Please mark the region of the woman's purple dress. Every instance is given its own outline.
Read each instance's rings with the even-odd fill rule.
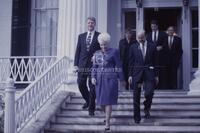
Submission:
[[[120,59],[119,51],[116,49],[112,48],[108,48],[104,54],[101,50],[95,52],[95,53],[93,57],[92,77],[96,79],[96,101],[97,105],[112,105],[117,104],[118,94],[118,79],[123,80],[124,80]]]

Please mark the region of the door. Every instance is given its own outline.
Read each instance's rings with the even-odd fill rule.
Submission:
[[[159,29],[163,31],[166,31],[169,26],[174,26],[176,28],[176,32],[180,37],[181,35],[181,8],[148,8],[144,10],[144,21],[145,19],[144,26],[147,33],[151,31],[150,23],[153,19],[158,21],[159,25]]]

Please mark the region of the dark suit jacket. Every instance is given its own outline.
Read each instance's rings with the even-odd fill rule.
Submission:
[[[159,30],[158,37],[157,41],[155,45],[157,46],[161,45],[162,46],[166,37],[167,37],[167,34],[164,32],[160,31]],[[148,35],[147,33],[147,39],[146,37],[147,41],[153,42],[152,39],[152,33],[151,31]]]
[[[165,32],[159,31],[158,36],[157,42],[154,44],[157,46],[163,46],[164,44],[164,40],[167,38],[167,34]],[[159,51],[157,51],[156,55],[157,53],[156,60],[157,64],[160,66],[164,66],[165,64],[164,58],[164,54],[163,49]],[[152,41],[152,32],[150,32],[147,36],[147,41],[155,43]]]
[[[120,57],[121,62],[122,60],[123,66],[126,66],[129,67],[127,66],[129,61],[128,55],[129,57],[129,51],[130,47],[134,42],[135,41],[131,41],[129,44],[128,41],[127,42],[126,38],[122,39],[121,39],[119,43],[119,47]]]
[[[92,67],[92,63],[91,59],[94,53],[98,50],[100,50],[100,46],[97,39],[99,34],[101,33],[95,31],[92,41],[91,46],[90,44],[90,49],[88,52],[86,46],[86,42],[87,32],[80,34],[78,38],[77,46],[75,54],[74,66],[78,66],[80,68],[90,68]]]
[[[133,78],[133,82],[137,82],[141,80],[141,78],[145,78],[147,80],[154,80],[155,78],[158,74],[157,68],[155,67],[156,65],[155,61],[156,55],[156,49],[155,45],[151,42],[147,42],[147,49],[145,59],[143,59],[143,58],[139,43],[137,42],[131,46],[129,53],[129,76],[132,76]],[[142,77],[143,76],[145,77]]]
[[[169,48],[168,43],[168,36],[164,41],[164,49],[165,59],[166,65],[171,65],[175,67],[178,67],[179,64],[182,56],[183,51],[182,48],[182,41],[180,37],[176,36],[174,36],[173,42],[171,46],[171,49]]]

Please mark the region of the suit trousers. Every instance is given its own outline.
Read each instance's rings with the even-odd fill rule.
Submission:
[[[79,72],[78,74],[78,78],[77,83],[78,81],[78,87],[81,94],[86,103],[89,105],[89,112],[94,112],[95,110],[95,100],[96,96],[95,91],[95,86],[92,84],[91,79],[91,74],[85,73],[83,73]],[[87,83],[87,78],[88,80],[88,86]]]
[[[168,77],[167,82],[168,80],[169,89],[177,89],[177,72],[178,68],[176,66],[170,65],[168,67]]]
[[[155,83],[155,81],[154,80],[150,81],[152,80],[142,80],[138,82],[133,82],[133,92],[134,114],[134,118],[135,120],[139,120],[139,121],[141,120],[140,107],[141,90],[141,87],[138,87],[138,84],[142,84],[143,82],[143,87],[145,99],[143,103],[144,105],[144,110],[149,111],[151,108],[152,101],[154,93]]]
[[[168,70],[166,66],[164,66],[158,69],[159,71],[159,82],[157,88],[160,89],[169,89],[168,83],[167,80],[168,82],[167,76],[168,78],[167,74],[168,76]]]
[[[129,88],[128,77],[129,77],[128,72],[129,74],[128,69],[129,69],[127,64],[126,67],[124,64],[123,68],[123,72],[126,84],[125,89],[127,90],[131,89]]]

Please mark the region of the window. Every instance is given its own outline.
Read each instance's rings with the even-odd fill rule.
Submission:
[[[13,0],[12,18],[12,44],[11,55],[14,56],[28,56],[29,54],[29,50],[30,26],[30,9],[31,2],[26,0]]]
[[[192,20],[192,67],[194,68],[198,68],[198,54],[199,50],[198,47],[199,47],[198,43],[199,45],[198,40],[199,42],[198,37],[198,10],[196,9],[197,10],[192,10],[191,14]]]
[[[57,53],[57,35],[58,15],[58,0],[33,0],[32,5],[32,15],[31,38],[31,55],[44,56],[56,55]]]

